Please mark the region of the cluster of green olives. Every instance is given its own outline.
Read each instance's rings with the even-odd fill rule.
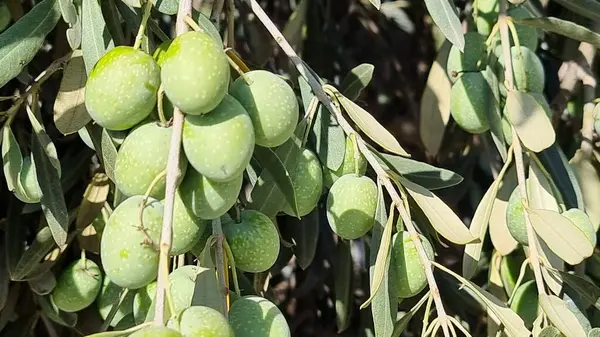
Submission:
[[[464,53],[454,46],[450,50],[447,63],[447,71],[450,78],[453,83],[451,93],[451,114],[458,125],[467,132],[475,134],[482,133],[490,129],[490,123],[496,122],[494,116],[499,115],[502,110],[507,93],[504,83],[505,69],[504,70],[505,59],[498,32],[491,38],[492,28],[497,21],[499,7],[498,0],[482,0],[477,2],[477,15],[473,26],[475,30],[465,33],[465,42]],[[531,94],[550,117],[551,112],[548,102],[542,93],[544,88],[545,76],[543,65],[535,52],[539,42],[539,34],[536,28],[515,24],[519,44],[518,48],[510,37],[513,45],[510,49],[510,53],[515,89],[522,92],[527,92]],[[512,142],[511,125],[507,116],[507,111],[502,111],[501,124],[506,142],[509,146]],[[522,6],[514,6],[508,10],[507,15],[519,19],[530,18],[531,14]]]

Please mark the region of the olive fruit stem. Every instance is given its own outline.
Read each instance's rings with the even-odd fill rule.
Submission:
[[[227,22],[227,33],[226,46],[230,48],[234,48],[235,46],[235,33],[234,29],[235,19],[234,12],[235,8],[234,1],[232,0],[227,0],[226,8]]]
[[[528,266],[530,262],[529,258],[526,258],[521,265],[519,274],[507,303],[509,307],[512,303],[516,294],[517,289],[521,284],[525,275],[526,269]]]
[[[239,75],[242,79],[247,85],[251,85],[251,81],[245,76],[245,73],[243,69],[238,65],[234,59],[227,54],[227,58],[230,65]]]
[[[238,281],[237,270],[235,265],[235,261],[230,247],[226,240],[223,240],[223,246],[225,250],[228,261],[229,266],[231,267],[233,280],[234,290],[237,295],[241,296],[241,292]]]
[[[118,311],[129,291],[129,289],[127,288],[122,288],[118,300],[114,302],[108,314],[105,319],[100,328],[100,332],[106,331],[110,325],[114,317]]]
[[[228,316],[228,310],[227,306],[228,298],[228,292],[226,284],[225,275],[225,263],[223,251],[224,240],[224,236],[221,224],[220,218],[212,219],[212,224],[213,234],[216,238],[215,247],[215,256],[217,271],[217,276],[220,289],[222,311],[227,319]]]
[[[179,172],[179,164],[182,140],[182,135],[184,116],[178,107],[174,105],[172,132],[167,167],[165,196],[163,218],[160,240],[159,269],[157,283],[154,323],[160,326],[164,326],[165,302],[165,295],[170,292],[168,285],[169,253],[171,248],[172,240],[173,211]],[[191,15],[192,11],[192,0],[181,0],[179,4],[176,22],[176,31],[177,35],[181,35],[190,30],[184,20],[187,15]]]
[[[147,189],[143,199],[140,203],[138,216],[139,222],[139,228],[144,234],[146,240],[148,244],[153,245],[153,241],[148,234],[143,223],[143,212],[146,206],[149,197],[153,190],[160,180],[164,178],[167,172],[166,170],[163,170],[155,177]]]
[[[147,23],[151,13],[152,6],[152,2],[147,0],[144,5],[144,11],[140,24],[136,37],[133,47],[135,49],[139,49],[141,45],[144,34],[146,29]]]
[[[523,159],[523,151],[522,144],[513,126],[512,131],[514,152],[514,156],[517,174],[518,185],[525,210],[524,215],[529,247],[529,257],[534,273],[538,294],[545,294],[544,282],[541,270],[537,240],[536,236],[530,221],[528,200]],[[502,0],[498,3],[500,8],[498,22],[500,31],[501,43],[504,55],[505,65],[505,85],[508,90],[515,90],[513,76],[512,63],[512,59],[510,50],[509,29],[508,19],[506,15],[506,11],[507,5],[506,0]]]
[[[441,322],[442,328],[446,337],[450,336],[447,317],[435,278],[433,274],[432,265],[424,249],[414,225],[411,220],[410,216],[407,212],[397,191],[384,170],[360,136],[356,136],[359,149],[384,185],[386,190],[395,204],[416,248],[420,259],[424,267],[426,277],[435,303],[438,316],[437,319]],[[329,97],[319,82],[308,69],[302,59],[298,56],[289,43],[264,11],[260,5],[256,0],[244,0],[269,32],[290,60],[295,66],[302,77],[306,79],[313,92],[320,102],[333,114],[344,131],[348,135],[356,132],[349,123],[345,120],[341,111]]]
[[[204,32],[204,30],[195,22],[191,16],[187,15],[184,18],[185,23],[189,25],[194,31],[200,32]]]
[[[164,89],[161,83],[157,95],[157,105],[158,115],[160,122],[163,127],[168,127],[168,122],[166,119],[164,112]]]

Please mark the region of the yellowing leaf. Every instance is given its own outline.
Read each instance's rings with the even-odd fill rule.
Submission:
[[[92,180],[84,192],[83,200],[78,211],[76,221],[76,227],[79,229],[83,229],[89,226],[100,213],[108,196],[110,188],[110,181],[107,175],[103,173],[96,173]],[[87,235],[83,234],[78,236],[80,244],[85,249],[97,253],[99,252],[99,239],[97,235]]]
[[[68,63],[64,70],[58,94],[57,94],[54,106],[54,121],[57,128],[60,132],[66,135],[76,132],[92,120],[85,107],[85,85],[87,77],[83,58],[80,53],[72,58]]]
[[[404,156],[410,156],[401,146],[392,134],[386,129],[368,112],[341,94],[338,97],[340,103],[351,118],[366,135],[378,144],[387,150],[393,153]]]
[[[445,129],[450,117],[450,101],[451,83],[446,71],[446,66],[451,44],[446,40],[442,46],[436,59],[430,69],[425,89],[421,98],[419,132],[422,142],[429,153],[434,156],[438,154],[443,138]]]
[[[591,161],[585,158],[581,152],[578,150],[569,163],[574,172],[581,189],[585,211],[589,217],[596,231],[597,231],[600,226],[600,181],[598,173]]]
[[[549,320],[567,337],[587,337],[586,333],[583,327],[582,327],[574,313],[570,311],[563,300],[556,296],[544,294],[539,294],[539,303]]]
[[[553,194],[551,185],[547,178],[544,175],[539,167],[535,163],[531,163],[529,171],[529,176],[527,183],[529,202],[529,206],[534,209],[543,209],[558,212],[559,208],[556,200]]]
[[[417,184],[413,183],[403,177],[398,177],[400,182],[419,206],[437,232],[450,241],[457,244],[466,244],[477,240],[460,219],[443,201],[430,191]]]
[[[555,141],[555,133],[551,123],[542,106],[528,93],[513,91],[509,91],[507,95],[505,110],[511,123],[514,127],[519,138],[525,147],[535,152],[539,152],[551,146]]]
[[[587,238],[583,231],[578,228],[575,224],[565,217],[556,212],[545,210],[528,210],[532,226],[541,239],[545,241],[550,249],[566,262],[572,265],[575,265],[581,262],[586,258],[592,255],[594,247]]]

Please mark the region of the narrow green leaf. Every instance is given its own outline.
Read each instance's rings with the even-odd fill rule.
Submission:
[[[398,177],[400,182],[406,189],[410,195],[415,201],[429,220],[431,224],[438,233],[450,241],[454,243],[463,245],[478,240],[470,233],[468,229],[456,214],[440,199],[430,191],[417,184],[413,183],[403,177]]]
[[[552,0],[557,3],[558,3],[564,7],[582,16],[596,21],[600,21],[600,2],[593,0]]]
[[[263,168],[263,175],[265,169],[266,170],[278,189],[283,195],[288,204],[291,206],[293,210],[297,215],[298,211],[294,187],[289,174],[284,163],[272,149],[256,146],[254,151],[254,155]],[[253,200],[258,197],[253,196]],[[270,197],[271,195],[266,196]]]
[[[32,290],[37,294],[42,296],[49,294],[53,290],[56,285],[56,279],[54,275],[51,271],[46,271],[40,275],[28,280],[29,285]]]
[[[2,129],[2,157],[4,174],[7,186],[10,191],[21,190],[20,185],[20,174],[23,164],[23,158],[18,144],[10,126],[6,124]]]
[[[369,0],[372,5],[377,9],[379,10],[381,6],[381,0]]]
[[[370,304],[377,294],[384,279],[388,273],[390,261],[390,254],[391,242],[394,225],[394,212],[391,210],[381,237],[379,248],[377,252],[375,266],[371,282],[369,298],[360,306],[360,309],[364,309]]]
[[[151,0],[155,8],[162,13],[169,15],[173,15],[177,13],[177,11],[179,0]],[[121,0],[131,7],[140,8],[142,4],[142,0]]]
[[[584,211],[584,203],[581,188],[578,182],[575,174],[563,152],[557,144],[554,145],[539,153],[538,156],[541,162],[550,175],[553,182],[556,184],[557,188],[561,193],[567,209],[574,208],[578,208]]]
[[[3,310],[7,302],[11,282],[10,277],[10,271],[8,265],[8,259],[4,256],[7,252],[6,238],[6,234],[4,232],[0,232],[0,254],[3,254],[3,258],[0,258],[0,312]]]
[[[77,20],[73,23],[71,25],[66,31],[66,37],[70,47],[73,50],[79,49],[81,45],[82,35],[82,18],[80,14],[81,12],[81,3],[76,3],[75,5],[78,13]]]
[[[310,0],[301,0],[297,5],[287,22],[282,32],[284,37],[297,52],[302,49],[303,43],[303,35],[306,19],[310,4]]]
[[[56,172],[59,179],[62,171],[56,148],[47,133],[42,123],[34,113],[33,110],[28,107],[27,110],[28,117],[35,135],[34,139],[37,139],[49,162]],[[38,179],[40,174],[38,169]],[[35,158],[37,162],[38,158]],[[36,107],[32,107],[35,109]]]
[[[110,35],[105,21],[103,17],[100,5],[98,0],[82,0],[82,12],[81,16],[82,24],[82,39],[81,46],[86,69],[88,75],[96,63],[106,52],[114,47],[114,43]]]
[[[315,256],[319,234],[320,221],[319,220],[319,209],[315,208],[313,211],[299,219],[295,217],[286,217],[283,223],[280,222],[280,229],[286,240],[295,244],[292,248],[298,264],[303,270],[307,270]]]
[[[424,187],[429,190],[435,190],[449,187],[457,185],[463,181],[463,177],[452,171],[430,165],[426,163],[406,158],[373,151],[377,156],[378,161],[386,168],[391,169],[405,178]]]
[[[78,19],[78,14],[75,5],[73,4],[73,0],[58,0],[59,5],[63,20],[68,24],[71,25],[75,23]]]
[[[29,12],[22,17],[0,35],[0,70],[0,87],[2,87],[10,80],[18,75],[23,69],[34,57],[42,46],[47,34],[53,30],[61,16],[59,5],[56,0],[44,0],[37,5]]]
[[[595,167],[590,160],[586,158],[579,149],[570,161],[568,166],[573,172],[576,179],[579,183],[581,190],[584,208],[590,219],[596,232],[600,226],[600,181],[599,174]]]
[[[529,175],[527,181],[527,188],[529,200],[529,206],[534,209],[541,209],[559,212],[559,206],[554,196],[550,183],[536,163],[531,163],[529,170]]]
[[[21,281],[26,279],[38,266],[43,258],[51,249],[55,247],[55,243],[52,236],[52,232],[48,226],[45,226],[37,233],[35,239],[20,258],[14,269],[11,273],[11,279],[15,281]]]
[[[525,147],[535,152],[539,152],[551,146],[554,142],[556,136],[552,125],[543,108],[535,99],[531,94],[517,91],[509,91],[507,95],[505,110],[511,123],[516,130],[518,136]]]
[[[391,335],[380,335],[383,336],[399,337],[402,333],[407,328],[410,321],[417,312],[428,299],[431,295],[430,296],[429,292],[424,296],[407,312],[394,324],[393,329]],[[380,336],[379,334],[375,336]]]
[[[352,307],[352,259],[350,247],[350,242],[339,241],[336,247],[335,260],[335,277],[334,284],[335,300],[336,320],[339,334],[348,328],[350,321],[350,311]]]
[[[503,324],[506,331],[509,335],[514,337],[529,336],[530,332],[526,327],[524,322],[519,315],[512,310],[504,303],[491,294],[470,281],[439,264],[434,262],[435,266],[451,275],[463,284],[468,288],[483,301],[491,313]]]
[[[368,112],[341,94],[338,98],[340,103],[351,118],[366,135],[378,144],[387,150],[393,153],[404,156],[410,156],[400,145],[391,133],[386,129]]]
[[[465,44],[461,22],[458,17],[454,3],[452,0],[425,0],[425,4],[433,20],[440,30],[448,40],[462,52]]]
[[[340,88],[340,92],[349,99],[353,101],[357,99],[363,89],[367,87],[371,80],[373,75],[374,69],[374,65],[365,63],[359,65],[354,68],[346,75],[341,84]]]
[[[506,256],[518,247],[518,242],[513,238],[508,229],[506,222],[506,212],[509,198],[514,189],[517,185],[517,180],[515,167],[513,165],[505,175],[505,177],[500,185],[497,195],[493,203],[493,206],[489,222],[489,231],[491,240],[494,247],[502,256]]]
[[[594,305],[600,311],[600,288],[593,283],[582,277],[563,271],[551,269],[548,269],[554,274],[562,278],[567,285],[580,295],[587,305]]]
[[[588,43],[600,49],[600,35],[583,26],[577,24],[573,22],[553,17],[545,17],[543,18],[519,19],[513,19],[516,23],[534,27],[562,35],[575,40]]]
[[[91,118],[88,113],[85,106],[85,85],[87,78],[83,57],[80,53],[70,59],[63,72],[63,76],[54,105],[54,122],[58,130],[65,135],[75,133],[91,121]]]
[[[549,320],[567,337],[584,337],[587,335],[584,329],[579,322],[576,316],[568,308],[563,300],[553,295],[541,294],[539,296],[539,303]]]
[[[389,269],[390,259],[387,259],[383,278],[378,291],[374,296],[371,303],[371,310],[375,333],[375,337],[386,337],[390,336],[394,328],[394,322],[396,318],[398,303],[398,299],[396,295],[395,280],[392,274],[393,270]],[[375,222],[372,230],[372,234],[369,257],[369,280],[372,284],[376,272],[377,256],[374,252],[379,251],[382,240],[385,225],[388,218],[386,210],[384,195],[381,186],[378,186],[378,201],[375,218]]]
[[[300,90],[303,107],[305,115],[308,113],[308,109],[310,105],[310,103],[315,97],[315,96],[310,86],[306,80],[303,77],[299,76],[298,78],[298,82]]]
[[[556,212],[545,210],[529,210],[529,216],[534,230],[548,245],[550,249],[566,262],[572,265],[575,265],[581,262],[586,258],[592,255],[594,247],[588,239],[583,231],[567,218]]]
[[[117,150],[110,136],[106,130],[92,123],[86,124],[86,129],[88,132],[93,144],[94,149],[101,149],[98,151],[98,156],[104,168],[105,172],[113,182],[115,181],[114,176],[114,167],[116,162]]]
[[[210,19],[200,12],[193,9],[192,16],[193,18],[204,31],[206,33],[210,35],[213,39],[219,43],[219,45],[223,46],[223,42],[221,36],[219,32],[215,26],[210,20]]]
[[[68,313],[61,310],[57,308],[55,304],[53,303],[50,294],[45,296],[37,296],[37,301],[45,315],[53,321],[63,326],[70,327],[74,327],[77,323],[77,318],[78,318],[76,313]]]
[[[322,164],[335,172],[342,164],[344,159],[345,153],[346,140],[344,132],[334,117],[329,112],[324,110],[320,103],[314,121],[313,126],[309,135],[309,140],[314,146],[315,151]]]
[[[565,263],[558,255],[553,252],[545,241],[538,239],[539,247],[539,257],[543,264],[557,270],[565,270]],[[549,289],[557,296],[561,294],[563,287],[563,279],[543,268],[542,271],[542,276],[544,281]]]

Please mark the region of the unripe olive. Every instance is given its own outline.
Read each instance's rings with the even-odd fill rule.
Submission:
[[[85,90],[85,104],[88,112],[97,124],[111,130],[125,130],[130,128],[142,121],[150,114],[157,100],[157,93],[160,83],[160,69],[151,56],[139,50],[126,46],[118,46],[107,52],[94,66],[87,80]]]
[[[135,129],[129,134],[120,148],[117,155],[114,171],[116,185],[125,196],[144,195],[154,179],[166,169],[169,153],[170,141],[172,133],[172,128],[161,127],[158,123],[151,122],[140,126]],[[161,199],[165,196],[166,180],[164,176],[157,183],[150,194],[152,198]],[[179,181],[182,180],[187,168],[187,159],[181,154],[179,162]]]
[[[514,78],[514,83],[518,91],[539,93],[543,92],[545,81],[545,74],[543,66],[538,56],[529,48],[522,46],[520,47],[521,53],[519,53],[517,48],[514,45],[511,49],[511,60]],[[499,79],[502,83],[504,80],[504,58],[502,55],[499,60],[501,68]]]
[[[184,204],[179,191],[175,196],[173,212],[173,234],[170,255],[175,256],[183,254],[191,250],[203,234],[207,225],[207,221],[201,219],[194,215],[191,210]]]
[[[322,193],[323,185],[323,174],[321,165],[316,155],[310,149],[304,149],[297,157],[293,164],[287,169],[294,188],[299,215],[297,216],[304,216],[311,212],[316,206]],[[286,203],[283,210],[288,215],[294,216],[295,214],[291,206]]]
[[[464,73],[453,85],[451,91],[451,113],[455,121],[461,128],[470,133],[476,134],[484,132],[489,129],[489,121],[488,116],[493,108],[494,99],[488,83],[481,72]]]
[[[447,70],[449,78],[454,81],[465,72],[475,72],[481,69],[485,69],[487,52],[486,50],[485,37],[476,32],[469,32],[464,35],[465,43],[464,52],[461,52],[457,47],[453,45],[450,50],[447,63]]]
[[[252,123],[248,114],[240,103],[227,94],[220,104],[209,114],[201,116],[186,115],[183,129],[183,148],[190,164],[200,173],[209,179],[222,182],[229,181],[239,178],[250,161],[253,152],[255,139]]]
[[[34,162],[32,156],[27,156],[23,158],[23,164],[21,169],[19,178],[22,189],[15,189],[15,196],[22,201],[28,203],[36,203],[40,202],[42,196],[42,192],[37,179],[37,174]]]
[[[224,182],[213,181],[202,175],[192,168],[190,168],[179,188],[179,195],[182,201],[190,212],[198,218],[209,220],[217,218],[226,213],[235,203],[240,192],[243,180],[243,175],[239,175],[232,180]]]
[[[589,217],[585,212],[581,210],[576,208],[572,208],[562,213],[562,215],[570,220],[582,231],[593,246],[596,246],[597,241],[596,232],[594,227]]]
[[[332,230],[340,237],[349,240],[358,238],[366,234],[373,227],[377,201],[377,186],[371,179],[365,176],[359,176],[355,174],[347,174],[338,179],[331,188],[327,200],[327,216],[328,222]]]
[[[230,76],[229,64],[225,52],[211,36],[205,33],[192,31],[181,35],[173,40],[162,60],[161,80],[166,94],[171,102],[187,114],[199,115],[207,113],[214,109],[221,101],[227,92]]]
[[[234,337],[233,331],[229,324],[228,320],[219,312],[217,310],[203,306],[193,306],[186,309],[179,315],[170,319],[167,324],[167,327],[173,328],[178,327],[178,330],[186,337]]]
[[[240,223],[225,217],[222,225],[224,234],[231,249],[237,268],[243,271],[256,273],[268,270],[275,262],[279,254],[280,247],[280,243],[278,231],[272,220],[264,214],[254,210],[243,210],[240,215]]]
[[[487,36],[491,33],[492,29],[498,18],[499,10],[499,0],[479,0],[476,2],[477,8],[477,17],[475,22],[477,29],[478,33]]]
[[[291,333],[287,322],[284,316],[276,305],[264,298],[256,296],[246,296],[235,301],[232,305],[229,314],[229,321],[236,337],[290,337]]]
[[[519,24],[515,22],[515,25],[520,45],[528,48],[533,51],[537,49],[538,44],[539,36],[538,30],[534,27]],[[523,19],[534,18],[523,5],[510,8],[506,14],[517,19]],[[512,40],[512,33],[510,39]],[[514,46],[514,41],[512,43]]]
[[[157,247],[162,224],[163,206],[158,200],[149,197],[143,210],[143,228],[140,222],[139,208],[144,196],[134,196],[127,199],[117,206],[109,218],[103,233],[101,243],[101,258],[107,276],[117,285],[131,289],[136,289],[144,286],[154,280],[157,274],[159,257]]]
[[[114,304],[118,302],[121,294],[125,289],[115,284],[105,275],[101,290],[96,301],[100,315],[103,320],[106,320]],[[129,291],[122,302],[109,325],[115,327],[127,316],[133,312],[133,306],[134,292]]]
[[[93,303],[101,288],[102,284],[102,274],[98,266],[93,261],[83,258],[72,263],[63,270],[57,281],[56,285],[51,294],[54,304],[61,310],[67,312],[74,312],[79,311],[87,307]]]
[[[502,284],[508,295],[512,294],[520,273],[521,267],[525,259],[525,255],[523,250],[515,250],[510,254],[503,257],[500,264],[500,273]],[[526,268],[525,271],[522,282],[525,282],[533,279],[533,274],[531,268]]]
[[[176,331],[163,326],[151,325],[135,332],[128,336],[133,337],[183,337],[183,335]]]
[[[246,109],[252,120],[256,137],[256,144],[266,147],[275,147],[280,145],[287,141],[294,132],[298,120],[299,108],[295,93],[288,83],[276,75],[270,72],[262,70],[255,70],[247,73],[237,79],[230,88],[230,95],[236,98]]]
[[[343,161],[340,167],[335,171],[333,171],[325,167],[323,169],[324,184],[327,188],[331,188],[334,182],[338,180],[342,176],[347,174],[356,173],[360,175],[365,175],[367,168],[367,162],[364,156],[358,150],[358,157],[359,158],[355,159],[356,150],[350,139],[351,138],[347,138],[345,144],[345,152]],[[358,173],[355,167],[358,163]]]
[[[523,320],[527,328],[531,329],[536,318],[537,318],[539,311],[538,295],[535,280],[530,280],[520,285],[516,290],[510,308],[518,314]]]
[[[518,185],[513,191],[510,196],[508,202],[506,210],[506,220],[509,231],[515,240],[523,245],[528,245],[527,230],[525,224],[525,211],[524,207],[522,203],[520,191]]]
[[[391,253],[392,259],[392,266],[394,269],[395,275],[397,296],[400,298],[409,298],[414,296],[424,289],[427,284],[427,279],[425,273],[424,267],[420,259],[417,249],[408,232],[405,231],[394,234],[392,241],[392,249]],[[434,254],[432,246],[426,238],[419,234],[420,240],[427,256],[430,260],[434,260]]]

